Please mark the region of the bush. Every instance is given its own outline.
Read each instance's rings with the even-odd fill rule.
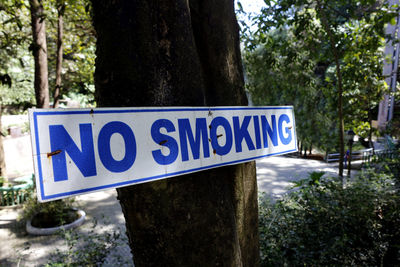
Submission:
[[[385,173],[393,176],[397,184],[400,186],[400,152],[397,148],[396,150],[389,150],[383,153],[382,153],[375,155],[372,161],[371,166],[379,173]]]
[[[74,221],[77,217],[76,213],[71,214],[70,210],[71,210],[74,200],[73,198],[58,200],[47,202],[42,203],[38,202],[37,198],[34,194],[28,201],[24,203],[22,215],[22,220],[25,221],[32,219],[32,226],[44,228],[59,226]]]
[[[323,173],[312,173],[309,178],[303,180],[297,184],[297,189],[281,199],[274,202],[264,196],[260,197],[260,210],[259,214],[260,240],[262,266],[387,266],[399,266],[400,231],[399,196],[393,175],[386,173],[375,174],[370,169],[344,187],[338,178],[322,178]]]
[[[116,250],[120,246],[124,246],[127,242],[126,237],[122,236],[119,228],[111,231],[101,231],[102,229],[97,229],[97,221],[94,220],[90,231],[87,233],[78,232],[73,230],[66,230],[59,232],[67,247],[67,250],[57,249],[51,253],[49,261],[44,267],[67,267],[90,266],[103,266],[112,252]],[[109,266],[128,266],[131,258],[126,259],[118,255],[113,255],[110,260]]]

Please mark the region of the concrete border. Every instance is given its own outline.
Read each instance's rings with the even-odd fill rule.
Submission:
[[[75,209],[78,213],[80,216],[79,218],[71,223],[64,225],[56,227],[46,228],[39,228],[32,226],[31,221],[31,219],[28,220],[26,224],[26,230],[29,234],[34,235],[51,235],[56,233],[61,230],[67,230],[72,229],[78,227],[83,224],[86,216],[86,213],[82,210]]]

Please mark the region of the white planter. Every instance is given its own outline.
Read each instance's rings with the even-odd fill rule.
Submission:
[[[82,210],[77,210],[78,213],[80,217],[71,223],[64,225],[56,227],[46,228],[39,228],[32,226],[31,221],[31,219],[27,221],[26,226],[26,230],[29,234],[34,235],[51,235],[56,233],[61,230],[66,230],[70,229],[75,228],[83,224],[86,216],[86,213]]]

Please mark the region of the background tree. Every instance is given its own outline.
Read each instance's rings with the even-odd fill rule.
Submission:
[[[325,91],[320,89],[323,87],[321,78],[326,68],[322,62],[318,63],[320,52],[316,50],[312,41],[316,38],[310,33],[309,42],[300,42],[296,40],[293,29],[285,27],[281,27],[271,31],[263,37],[266,40],[254,50],[253,49],[246,53],[245,58],[245,62],[247,73],[247,89],[250,93],[254,104],[259,105],[293,105],[296,117],[296,130],[300,145],[301,151],[314,146],[328,150],[334,146],[330,140],[336,136],[333,132],[332,121],[335,117],[335,113],[331,111],[331,106],[326,103]]]
[[[57,99],[71,99],[78,102],[82,106],[94,106],[94,81],[93,79],[96,43],[95,32],[91,20],[91,6],[89,0],[54,0],[45,2],[46,15],[51,26],[47,28],[48,46],[49,80],[50,88],[53,88],[53,96],[54,106],[57,106]],[[63,28],[61,38],[59,35],[60,26]],[[62,53],[59,45],[62,40]],[[62,77],[62,84],[58,84]],[[62,23],[60,23],[60,14],[62,19]]]
[[[94,82],[93,77],[95,53],[95,33],[91,21],[91,6],[89,1],[85,0],[51,0],[53,1],[38,2],[41,9],[39,22],[42,23],[47,20],[47,26],[44,33],[46,42],[47,51],[47,55],[42,57],[43,60],[47,60],[48,70],[47,79],[49,88],[53,88],[52,93],[53,98],[48,100],[57,105],[58,99],[65,97],[77,100],[84,106],[94,104]],[[13,19],[9,21],[16,21],[19,28],[17,33],[8,32],[6,36],[18,36],[17,41],[12,44],[7,43],[7,49],[19,60],[16,51],[28,50],[23,44],[28,43],[32,44],[29,49],[35,54],[34,48],[39,46],[33,44],[32,30],[27,28],[26,13],[18,16],[12,15]],[[8,0],[3,6],[12,13],[19,13],[32,9],[24,1],[14,0]],[[30,71],[20,75],[28,84]],[[3,64],[7,65],[11,63],[12,57],[6,57]],[[61,74],[62,75],[63,89],[57,94],[55,88],[61,89]],[[41,91],[39,90],[36,97],[40,98]],[[31,106],[36,101],[31,101]],[[38,50],[44,53],[44,49]],[[41,83],[44,87],[45,82]]]
[[[84,0],[52,1],[43,2],[39,1],[5,0],[0,2],[0,111],[5,110],[22,111],[38,103],[38,107],[45,107],[49,101],[47,80],[54,89],[57,80],[55,73],[61,73],[62,68],[64,75],[63,81],[65,90],[61,93],[78,101],[83,105],[94,104],[94,83],[93,79],[95,50],[95,38],[90,15],[90,2]],[[68,5],[67,16],[65,20],[67,41],[64,42],[64,53],[57,53],[57,23],[58,19],[57,4]],[[4,156],[2,156],[2,145],[0,140],[0,175],[5,176],[5,169]],[[46,46],[50,45],[47,50],[43,48],[44,43],[34,45],[33,32],[42,43],[47,39]],[[48,77],[41,71],[48,68],[43,66],[48,63],[49,71]],[[56,67],[56,62],[60,62],[64,58],[63,68]],[[35,64],[31,54],[35,54],[36,62],[36,79],[34,74]],[[40,88],[35,91],[33,87],[34,81]],[[44,21],[49,21],[48,27],[44,30]],[[34,22],[32,25],[31,12],[34,8],[33,15]],[[31,31],[34,24],[34,32]]]
[[[285,104],[292,104],[296,101],[290,97],[294,95],[294,91],[306,92],[306,98],[318,104],[316,109],[310,110],[306,114],[318,114],[317,109],[321,110],[325,116],[311,116],[328,122],[318,126],[312,118],[296,113],[299,137],[318,135],[322,136],[323,144],[336,135],[338,141],[332,144],[339,150],[342,158],[344,153],[344,142],[343,135],[345,118],[347,127],[355,127],[366,122],[366,117],[361,115],[372,111],[381,96],[383,81],[380,68],[383,59],[380,48],[382,44],[381,40],[384,35],[383,31],[384,25],[392,19],[394,15],[383,2],[375,1],[330,1],[282,0],[280,1],[266,1],[267,6],[255,20],[259,27],[256,32],[246,38],[247,50],[251,59],[255,49],[261,47],[276,49],[265,53],[272,55],[276,62],[285,62],[283,67],[272,65],[283,77],[270,85],[282,84],[281,91],[290,92]],[[252,83],[259,76],[251,77],[254,68],[251,60],[247,64],[249,71],[250,90],[259,91],[262,87],[252,87]],[[287,32],[286,37],[280,40],[281,46],[270,46],[271,40],[276,40],[275,34],[278,30],[282,32]],[[295,76],[285,68],[297,64],[301,66],[295,70]],[[354,55],[359,55],[360,64],[355,64]],[[340,160],[339,175],[343,174],[343,165]],[[337,125],[333,127],[330,121],[336,120]],[[296,77],[306,77],[306,83]],[[333,128],[338,134],[332,135]],[[346,73],[344,78],[342,73],[344,68]],[[305,99],[301,99],[301,103],[307,103]],[[336,114],[332,114],[331,110],[336,110]],[[366,100],[360,101],[362,95]],[[306,135],[306,129],[311,129]],[[285,97],[286,93],[279,93]],[[298,87],[305,88],[300,91]],[[305,66],[302,71],[301,65]],[[356,72],[357,76],[351,74]]]
[[[63,48],[63,36],[64,30],[63,19],[65,11],[66,5],[67,4],[63,1],[65,0],[57,0],[56,4],[57,14],[57,41],[56,64],[56,76],[54,92],[53,97],[53,107],[56,108],[58,107],[59,103],[60,94],[62,78],[61,76],[62,74]]]
[[[35,67],[35,71],[34,84],[36,100],[36,106],[39,108],[49,108],[49,98],[48,77],[47,48],[45,18],[44,9],[41,0],[30,0],[31,21],[33,41],[32,42],[32,52],[34,57]]]
[[[215,1],[125,1],[93,1],[94,21],[98,40],[95,78],[97,103],[102,107],[121,106],[182,106],[247,105],[243,84],[238,29],[232,0]],[[257,188],[254,162],[251,162],[123,188],[118,189],[118,196],[125,216],[129,240],[136,266],[257,266],[259,257],[258,244],[257,199]]]
[[[343,94],[343,83],[341,66],[340,61],[341,56],[341,52],[338,48],[339,44],[340,44],[337,35],[340,35],[339,28],[331,30],[332,22],[332,16],[328,17],[328,3],[317,0],[316,3],[316,9],[323,26],[323,28],[328,38],[330,44],[331,50],[331,55],[333,59],[335,66],[336,79],[337,97],[338,104],[337,108],[338,118],[339,144],[340,159],[339,162],[339,176],[343,176],[343,170],[344,168],[343,161],[345,153],[344,148],[344,133]]]
[[[344,95],[344,103],[345,119],[348,123],[361,138],[368,138],[369,146],[372,147],[372,137],[374,130],[372,126],[372,120],[377,119],[377,108],[384,93],[387,92],[388,88],[384,80],[386,78],[382,75],[383,63],[382,47],[385,45],[385,40],[373,28],[376,24],[367,22],[364,18],[347,24],[346,26],[349,30],[346,37],[351,40],[351,46],[349,46],[343,59]]]
[[[5,107],[11,105],[26,107],[30,106],[30,103],[35,101],[34,91],[32,87],[33,77],[33,62],[28,49],[31,43],[31,32],[29,26],[29,10],[23,5],[22,1],[2,1],[0,5],[0,130],[1,128],[1,116]],[[0,176],[4,177],[6,173],[5,158],[2,140],[0,136]]]

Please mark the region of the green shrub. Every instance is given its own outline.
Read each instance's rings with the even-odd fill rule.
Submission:
[[[74,199],[72,198],[65,199],[52,201],[42,203],[38,202],[37,198],[34,194],[24,203],[23,210],[21,220],[26,221],[33,218],[35,214],[41,221],[37,223],[42,225],[32,225],[38,227],[51,227],[58,226],[71,221],[71,215],[68,211],[73,207]],[[34,224],[34,221],[31,222]]]
[[[400,156],[399,158],[400,151],[398,150],[391,150],[379,156],[375,155],[372,161],[371,166],[373,168],[379,173],[385,173],[393,176],[396,182],[396,183],[400,185]]]
[[[372,171],[367,171],[361,176],[356,178],[344,187],[338,178],[322,178],[323,173],[312,173],[310,177],[299,182],[295,190],[283,198],[274,202],[264,196],[260,197],[260,210],[259,214],[260,240],[262,266],[385,266],[399,266],[400,230],[399,197],[398,190],[392,175],[386,173],[376,174]]]
[[[60,234],[65,242],[67,250],[57,249],[50,254],[50,258],[45,267],[67,267],[90,266],[102,266],[113,251],[114,251],[120,246],[127,245],[127,240],[125,236],[121,236],[121,230],[118,228],[111,231],[105,231],[97,226],[97,221],[94,220],[90,231],[86,233],[71,230],[61,231]],[[114,266],[129,266],[131,260],[130,256],[128,259],[124,258],[119,255],[114,255],[111,260]]]

